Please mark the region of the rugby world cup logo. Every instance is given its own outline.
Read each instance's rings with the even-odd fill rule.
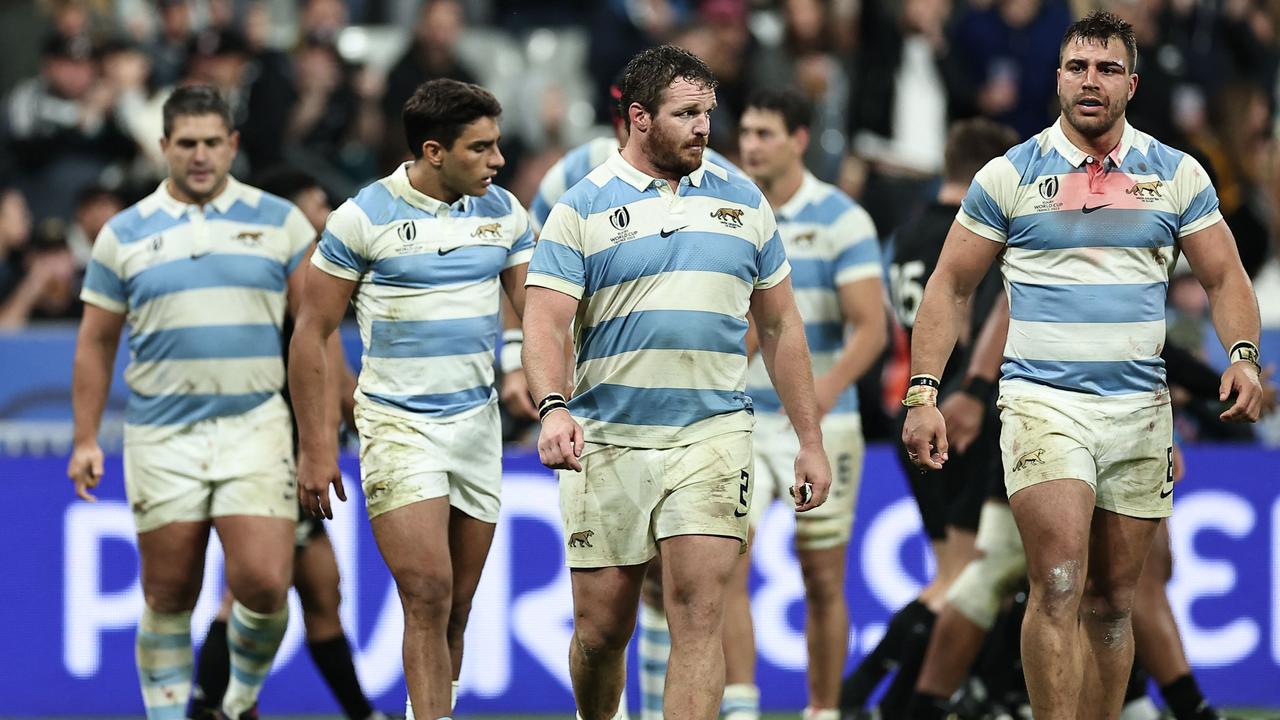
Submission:
[[[610,224],[617,230],[623,230],[628,226],[630,219],[629,209],[624,206],[614,210],[609,217]]]
[[[412,222],[406,222],[398,226],[396,231],[398,236],[403,243],[408,244],[413,242],[416,236],[416,225]]]
[[[1041,181],[1038,185],[1038,189],[1040,196],[1046,200],[1053,199],[1059,191],[1059,181],[1057,176],[1051,176]]]

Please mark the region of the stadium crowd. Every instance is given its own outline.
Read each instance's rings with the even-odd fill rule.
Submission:
[[[817,178],[834,183],[867,208],[883,241],[927,204],[939,182],[947,128],[957,120],[981,115],[1009,125],[1026,138],[1057,114],[1053,77],[1059,38],[1069,22],[1094,5],[1083,0],[871,0],[655,0],[598,2],[487,0],[158,0],[42,0],[8,26],[42,39],[34,56],[9,58],[0,126],[0,328],[80,316],[78,290],[94,237],[109,217],[152,190],[165,172],[158,144],[160,107],[177,84],[212,83],[231,98],[242,143],[233,174],[251,182],[286,165],[315,177],[336,202],[406,159],[398,109],[421,81],[441,77],[480,82],[504,101],[503,166],[497,181],[528,206],[545,171],[569,148],[608,129],[608,88],[627,59],[642,47],[670,41],[705,58],[720,82],[710,146],[737,161],[737,122],[753,88],[795,86],[816,106],[806,164]],[[1127,110],[1134,125],[1194,154],[1211,174],[1247,270],[1257,284],[1266,326],[1280,325],[1266,298],[1280,296],[1275,217],[1280,200],[1275,115],[1280,9],[1262,1],[1117,0],[1106,5],[1136,28],[1141,88]],[[1170,342],[1200,352],[1208,310],[1204,294],[1184,265],[1170,285]],[[1192,402],[1180,429],[1186,438],[1239,439],[1251,429],[1224,426]],[[863,402],[864,428],[871,439],[895,435],[881,402]],[[898,397],[897,387],[881,393],[878,373],[869,373],[860,386],[863,397]]]

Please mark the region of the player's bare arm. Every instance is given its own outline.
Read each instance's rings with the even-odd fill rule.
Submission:
[[[299,502],[314,517],[333,517],[328,487],[332,484],[338,499],[345,501],[346,497],[337,463],[337,436],[327,420],[326,397],[330,374],[327,344],[339,325],[356,283],[330,275],[307,263],[300,266],[306,273],[303,291],[304,299],[299,308],[289,352],[288,375],[290,394],[298,425],[299,445],[297,477]]]
[[[831,479],[830,468],[824,451],[810,357],[802,319],[796,306],[790,277],[769,288],[755,290],[751,297],[751,311],[762,356],[770,378],[800,442],[800,451],[796,459],[796,476],[794,495],[797,499],[796,512],[804,512],[820,506],[828,496]],[[810,485],[811,493],[805,501],[803,491],[805,483]]]
[[[95,502],[97,498],[88,491],[98,486],[104,471],[103,454],[97,439],[102,415],[108,395],[119,341],[125,321],[124,315],[86,303],[78,333],[73,370],[72,400],[74,423],[73,448],[67,471],[69,478],[73,481],[76,494],[83,500]]]
[[[559,393],[567,385],[568,361],[564,349],[568,341],[568,328],[578,306],[578,300],[566,294],[546,288],[534,286],[527,288],[526,310],[523,317],[524,334],[523,361],[531,395],[540,402],[553,393]],[[543,416],[538,442],[540,461],[549,468],[581,471],[580,455],[583,449],[583,430],[564,407],[552,410]]]
[[[1250,281],[1241,263],[1234,238],[1225,221],[1219,222],[1182,238],[1180,244],[1196,276],[1208,295],[1213,322],[1220,341],[1229,352],[1237,342],[1248,341],[1256,350],[1260,332],[1260,317],[1256,298]],[[1235,358],[1221,376],[1220,400],[1225,402],[1234,395],[1234,403],[1219,416],[1226,422],[1255,422],[1261,411],[1263,395],[1258,368],[1252,361]]]
[[[1003,249],[1003,245],[980,236],[957,223],[952,224],[933,274],[928,282],[915,323],[911,352],[911,371],[913,376],[923,374],[939,377],[953,349],[962,324],[969,315],[969,307],[972,296],[991,264]],[[934,405],[909,408],[903,431],[903,441],[909,456],[922,467],[939,470],[947,458],[948,449],[945,424],[941,414]]]
[[[525,307],[526,290],[524,285],[527,273],[528,263],[523,263],[501,271],[500,278],[504,292],[501,304],[501,313],[504,338],[504,347],[515,338],[521,337],[521,325]],[[538,415],[532,401],[526,374],[522,366],[510,366],[505,354],[511,350],[503,349],[503,356],[499,358],[502,369],[502,378],[500,392],[502,403],[512,415],[531,420]],[[518,357],[522,349],[518,347],[512,347]]]
[[[864,375],[885,348],[888,338],[888,329],[884,301],[884,289],[881,279],[877,276],[842,284],[837,290],[844,319],[853,329],[846,339],[842,352],[828,371],[815,379],[816,398],[820,417],[825,416],[834,406],[839,395]]]
[[[998,381],[1009,324],[1009,309],[1006,295],[1001,293],[1000,297],[993,305],[974,345],[961,391],[951,393],[938,407],[944,419],[949,447],[961,453],[965,452],[981,431],[988,395]]]

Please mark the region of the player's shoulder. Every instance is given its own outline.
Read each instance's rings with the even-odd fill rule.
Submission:
[[[603,211],[638,198],[640,193],[616,176],[606,163],[597,166],[586,174],[582,179],[575,183],[562,195],[557,204],[566,206],[574,210],[580,218],[585,219],[594,213]]]
[[[186,222],[185,218],[172,215],[164,210],[164,206],[158,194],[162,189],[119,212],[107,221],[104,226],[115,238],[117,242],[123,245],[142,240]]]
[[[236,201],[245,205],[247,210],[241,214],[244,221],[258,224],[274,226],[282,226],[296,207],[291,201],[253,186],[241,183],[237,189],[239,196]]]
[[[1185,160],[1189,166],[1194,167],[1199,164],[1192,155],[1160,140],[1149,134],[1130,126],[1130,150],[1136,156],[1132,158],[1126,157],[1124,162],[1125,170],[1131,174],[1146,175],[1154,175],[1165,181],[1173,180]]]
[[[703,174],[700,186],[691,191],[690,194],[707,196],[756,209],[764,203],[763,193],[753,182],[744,175],[732,171],[709,160],[702,165]]]
[[[400,218],[402,211],[408,205],[401,201],[391,187],[391,176],[374,181],[365,186],[335,210],[335,215],[347,219],[362,219],[374,226],[389,224]]]
[[[518,208],[522,207],[514,194],[505,188],[497,185],[491,185],[484,195],[468,197],[468,203],[470,204],[469,213],[479,217],[505,217],[512,214]]]

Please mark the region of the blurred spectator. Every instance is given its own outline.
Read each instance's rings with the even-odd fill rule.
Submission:
[[[1059,114],[1055,79],[1062,36],[1072,19],[1064,0],[998,0],[990,9],[967,9],[957,20],[953,41],[962,52],[956,54],[960,64],[971,77],[980,78],[980,87],[976,95],[977,107],[982,114],[1013,127],[1023,139],[1042,131]]]
[[[751,89],[751,77],[748,72],[750,54],[754,42],[747,25],[748,11],[745,0],[704,0],[697,15],[698,21],[693,32],[684,33],[675,42],[704,59],[719,82],[716,92],[717,110],[711,117],[710,145],[721,152],[736,156],[737,148],[737,121],[742,112]]]
[[[70,216],[74,195],[81,187],[98,179],[104,170],[116,162],[130,158],[134,153],[134,145],[117,125],[113,116],[115,94],[110,86],[101,81],[89,41],[85,37],[67,38],[53,34],[44,44],[40,74],[21,83],[12,91],[6,103],[7,139],[19,176],[18,183],[29,200],[35,219]]]
[[[597,107],[597,121],[602,124],[608,123],[610,110],[604,100],[609,97],[609,88],[630,58],[643,49],[672,39],[677,29],[685,26],[693,16],[696,4],[693,0],[598,0],[592,4],[587,27],[590,44],[588,52],[588,71],[592,76],[594,95],[602,100]]]
[[[374,151],[381,144],[383,127],[380,103],[382,89],[375,74],[363,71],[346,63],[331,42],[322,38],[311,38],[304,42],[294,57],[297,99],[290,114],[287,132],[290,147],[300,154],[290,159],[326,180],[325,185],[340,195],[351,194],[361,181],[376,176],[378,168]]]
[[[456,0],[425,0],[420,8],[410,45],[388,74],[382,108],[386,121],[383,164],[388,167],[403,160],[410,153],[405,145],[401,116],[403,105],[420,84],[432,79],[446,78],[475,83],[477,77],[461,65],[456,54],[456,47],[465,25],[463,6]]]
[[[348,8],[343,0],[303,0],[300,16],[300,34],[305,38],[336,43],[339,34],[348,24]]]
[[[80,192],[77,196],[73,220],[66,232],[66,244],[71,253],[77,271],[83,272],[90,260],[93,243],[108,220],[123,210],[127,205],[118,193],[101,185],[91,185]]]
[[[32,220],[23,195],[15,188],[0,189],[0,329],[9,330],[20,329],[26,325],[34,312],[59,304],[76,306],[75,268],[70,254],[65,247],[33,247],[31,241]]]
[[[849,110],[850,134],[856,154],[867,163],[865,177],[855,182],[861,168],[850,159],[841,170],[843,187],[855,183],[866,188],[860,198],[883,237],[888,235],[931,197],[930,184],[941,169],[948,119],[972,115],[972,87],[958,57],[960,46],[949,41],[946,31],[952,0],[905,0],[899,14],[887,0],[874,0],[864,4],[859,29],[860,42],[856,65],[854,97]]]
[[[194,27],[190,0],[158,0],[157,4],[160,18],[159,33],[154,42],[146,49],[151,61],[151,73],[150,82],[152,87],[170,87],[177,83],[186,70],[188,51],[194,36]]]
[[[1250,276],[1255,275],[1267,259],[1274,216],[1265,176],[1273,147],[1271,107],[1266,93],[1260,88],[1246,82],[1235,82],[1223,89],[1208,105],[1208,127],[1191,135],[1192,146],[1208,161],[1207,168],[1213,175],[1222,213],[1235,238],[1243,265]]]
[[[325,225],[328,215],[333,209],[325,192],[315,178],[302,171],[286,165],[271,168],[254,177],[254,185],[267,192],[290,201],[301,210],[312,226],[319,232]]]
[[[1192,85],[1188,76],[1187,59],[1180,48],[1167,40],[1159,20],[1164,0],[1117,0],[1112,7],[1114,12],[1133,26],[1138,50],[1137,71],[1140,77],[1138,90],[1127,106],[1126,117],[1134,126],[1175,147],[1187,148],[1185,130],[1203,125],[1203,104],[1200,91]]]

